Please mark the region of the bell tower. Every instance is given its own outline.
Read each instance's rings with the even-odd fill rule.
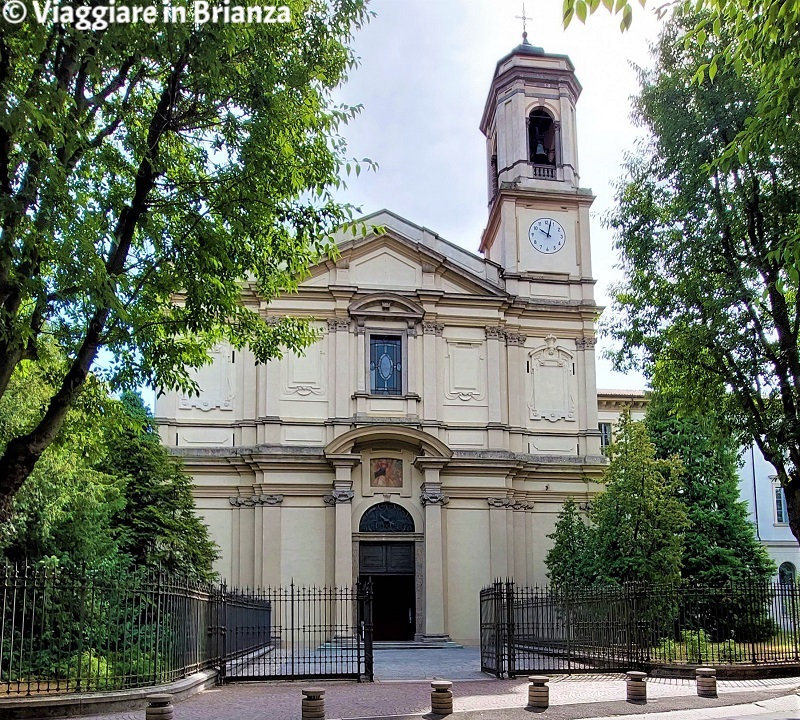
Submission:
[[[480,251],[490,260],[502,266],[508,292],[518,295],[548,299],[589,301],[593,299],[589,234],[589,209],[594,199],[590,190],[580,188],[575,108],[582,89],[569,57],[549,53],[529,43],[524,32],[523,42],[497,63],[480,126],[486,138],[489,206],[489,219],[481,241]]]

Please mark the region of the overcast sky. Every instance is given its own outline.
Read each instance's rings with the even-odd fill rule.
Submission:
[[[385,207],[475,253],[488,216],[484,139],[478,127],[496,62],[521,41],[522,0],[372,0],[370,6],[377,16],[356,36],[355,47],[362,63],[336,98],[343,102],[365,106],[360,116],[344,130],[352,157],[368,157],[380,164],[380,169],[349,180],[345,198],[369,213]],[[629,62],[648,65],[648,43],[656,38],[660,22],[637,6],[631,31],[621,34],[618,17],[612,17],[602,8],[583,26],[576,21],[566,31],[561,28],[561,0],[526,0],[529,41],[548,52],[569,55],[584,89],[577,106],[581,185],[591,188],[597,197],[592,210],[592,258],[598,304],[608,305],[608,286],[617,276],[611,234],[602,228],[600,219],[613,202],[613,182],[620,177],[624,153],[631,148],[638,131],[629,123],[630,96],[637,91],[636,75]],[[615,373],[601,356],[605,342],[598,344],[598,388],[644,388],[643,377]]]

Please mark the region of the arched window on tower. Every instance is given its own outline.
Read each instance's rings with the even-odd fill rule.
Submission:
[[[540,107],[530,112],[528,125],[530,162],[541,165],[556,165],[556,125],[551,115],[545,110]]]

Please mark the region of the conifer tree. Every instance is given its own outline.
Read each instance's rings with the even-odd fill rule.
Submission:
[[[572,499],[568,499],[559,515],[553,535],[554,544],[545,561],[551,583],[555,586],[600,584],[604,585],[631,582],[654,583],[675,583],[680,580],[685,531],[689,523],[685,506],[679,499],[681,463],[676,457],[659,459],[643,422],[634,422],[627,410],[620,418],[613,443],[606,449],[610,461],[602,481],[606,487],[592,500],[588,516],[591,525],[585,526]]]
[[[569,497],[565,502],[555,525],[554,532],[546,536],[553,540],[553,546],[546,555],[545,562],[550,585],[555,588],[565,588],[583,586],[591,576],[591,544],[590,529],[584,521],[573,498]]]
[[[211,580],[214,576],[212,565],[217,556],[216,546],[209,536],[208,529],[195,514],[191,478],[184,472],[178,459],[171,456],[161,444],[152,424],[152,417],[137,394],[129,392],[123,395],[123,406],[130,417],[137,421],[114,431],[108,441],[109,450],[106,471],[124,478],[126,506],[114,519],[114,525],[120,534],[121,551],[128,554],[136,565],[158,566],[167,571],[190,575],[202,580]]]
[[[775,571],[775,566],[756,537],[754,525],[749,521],[746,505],[740,498],[737,472],[738,448],[718,418],[708,413],[693,416],[677,415],[668,393],[658,392],[652,396],[645,422],[659,458],[679,456],[683,465],[682,490],[678,497],[685,508],[691,524],[684,533],[683,577],[701,584],[714,585],[745,579],[768,581]]]
[[[614,442],[606,449],[610,461],[604,477],[605,490],[595,498],[590,511],[590,518],[593,524],[592,541],[596,556],[595,579],[602,583],[644,582],[653,583],[672,583],[680,581],[684,531],[688,524],[686,508],[677,498],[680,486],[681,463],[677,458],[659,459],[643,423],[633,421],[628,410],[620,418]]]

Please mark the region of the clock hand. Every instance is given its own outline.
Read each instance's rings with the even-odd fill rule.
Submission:
[[[552,219],[549,223],[548,228],[547,237],[550,238],[550,236],[552,225]]]

